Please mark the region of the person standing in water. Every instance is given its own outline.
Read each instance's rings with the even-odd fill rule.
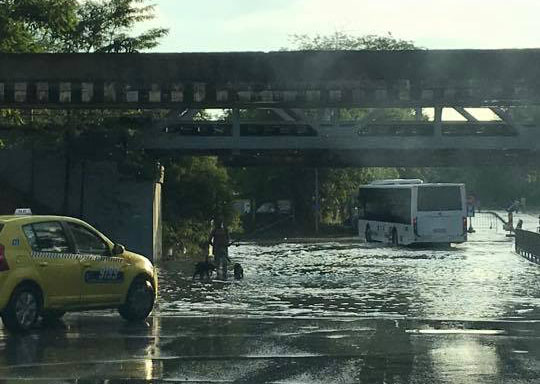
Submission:
[[[230,239],[228,230],[223,221],[221,221],[219,225],[213,229],[210,235],[209,242],[213,247],[213,251],[216,263],[218,267],[218,276],[220,275],[225,281],[227,278],[227,270],[228,264],[230,260],[228,256],[228,247],[230,244]]]

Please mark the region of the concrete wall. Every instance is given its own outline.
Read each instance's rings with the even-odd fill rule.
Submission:
[[[34,151],[30,149],[0,150],[0,185],[4,184],[34,203],[32,207],[35,214],[53,214],[66,215],[81,218],[94,226],[114,241],[123,244],[130,250],[144,255],[153,260],[158,260],[161,255],[161,187],[162,179],[156,180],[138,181],[131,177],[119,174],[115,163],[109,162],[72,162],[67,170],[64,153],[45,151]],[[0,212],[0,214],[12,214],[12,212]],[[66,174],[69,182],[66,188]]]

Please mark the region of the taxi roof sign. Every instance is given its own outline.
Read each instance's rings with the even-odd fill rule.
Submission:
[[[32,212],[30,208],[19,208],[15,209],[14,215],[32,215]]]

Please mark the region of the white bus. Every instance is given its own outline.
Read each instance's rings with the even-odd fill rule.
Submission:
[[[430,184],[418,179],[396,179],[375,181],[368,185],[361,186],[359,190],[359,214],[358,227],[359,235],[365,238],[366,242],[376,241],[407,245],[417,243],[461,243],[467,241],[467,216],[464,184],[443,183]]]

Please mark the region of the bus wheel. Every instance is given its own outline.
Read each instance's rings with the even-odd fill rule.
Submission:
[[[392,243],[394,246],[398,246],[399,245],[398,238],[398,234],[396,229],[395,227],[392,231]]]
[[[371,231],[369,225],[367,225],[365,231],[365,240],[368,244],[369,243],[373,242]]]

